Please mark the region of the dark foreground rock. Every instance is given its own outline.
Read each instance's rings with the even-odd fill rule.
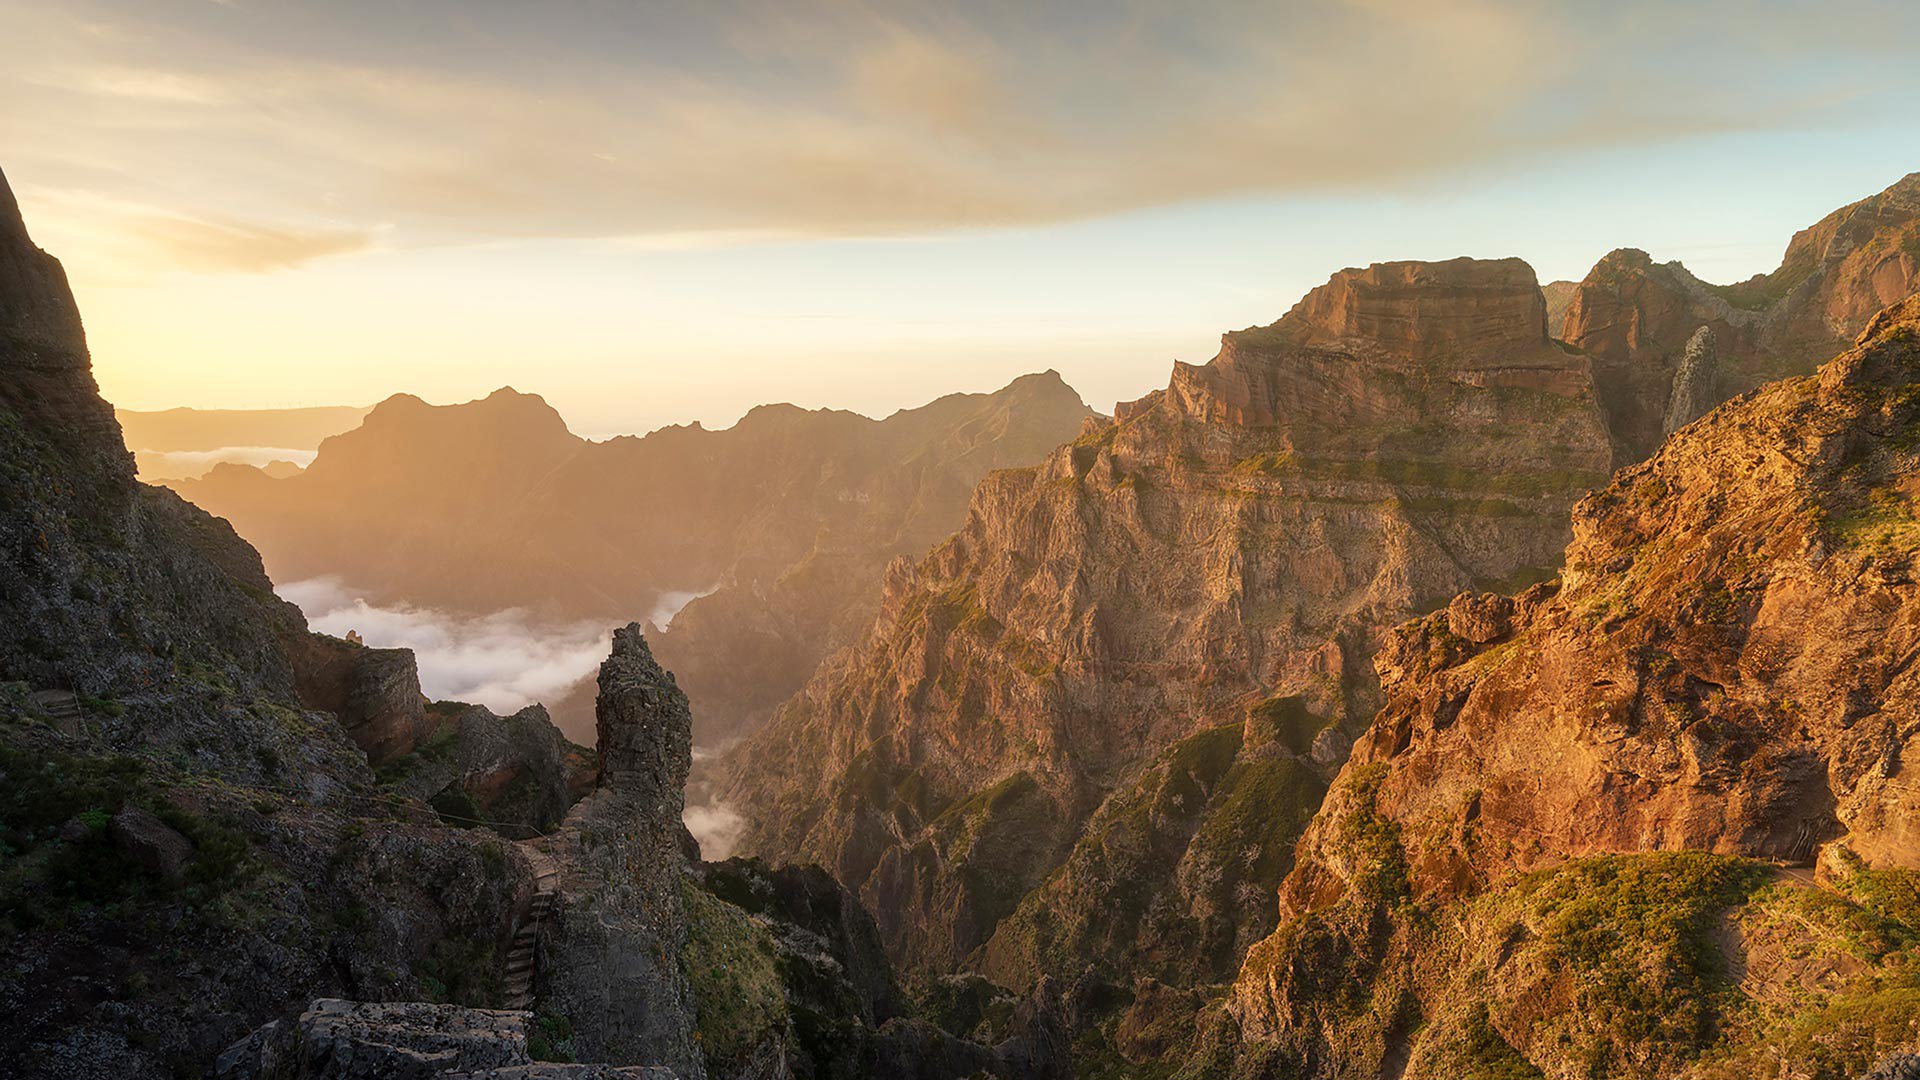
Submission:
[[[376,1004],[322,998],[296,1020],[269,1023],[223,1053],[214,1067],[214,1080],[549,1080],[597,1080],[616,1077],[637,1080],[676,1080],[671,1070],[656,1067],[587,1065],[535,1062],[529,1055],[529,1014],[417,1003]]]

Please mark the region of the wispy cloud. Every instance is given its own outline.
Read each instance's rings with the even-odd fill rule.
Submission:
[[[223,221],[157,215],[134,219],[128,223],[129,235],[155,248],[164,258],[194,271],[260,273],[291,268],[321,257],[365,250],[372,245],[372,233],[365,230],[325,229],[268,226],[229,220]]]
[[[460,243],[519,237],[650,238],[655,246],[701,246],[801,235],[882,235],[1064,220],[1199,198],[1413,184],[1468,164],[1834,117],[1911,95],[1917,79],[1904,46],[1920,28],[1920,10],[1885,0],[1841,0],[1821,7],[1767,2],[1540,4],[1486,0],[1340,0],[1282,5],[1099,3],[962,7],[934,4],[515,5],[465,2],[222,5],[84,0],[54,6],[0,0],[0,17],[13,31],[0,47],[0,138],[30,185],[95,193],[160,208],[166,224],[126,223],[155,243],[155,257],[200,270],[259,272],[364,247],[373,231],[389,224],[396,244]]]

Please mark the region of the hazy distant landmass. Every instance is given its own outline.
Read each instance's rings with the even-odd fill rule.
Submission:
[[[116,409],[126,445],[134,451],[139,477],[150,482],[198,478],[220,463],[231,462],[261,467],[278,476],[291,475],[310,463],[322,439],[355,428],[372,406],[320,406],[282,409],[234,410],[183,407],[156,411]]]
[[[355,428],[371,410],[372,406],[320,406],[282,409],[233,410],[183,407],[156,411],[117,409],[116,414],[128,447],[153,451],[203,451],[242,446],[268,446],[315,450],[324,438]]]

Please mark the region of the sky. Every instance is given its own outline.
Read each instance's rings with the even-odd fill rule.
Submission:
[[[68,265],[105,395],[125,408],[364,405],[404,390],[438,403],[471,399],[504,384],[543,395],[591,437],[695,420],[717,427],[770,400],[883,414],[955,390],[990,390],[1025,372],[1054,367],[1101,410],[1163,385],[1172,360],[1205,361],[1224,330],[1270,322],[1336,269],[1389,259],[1521,255],[1544,281],[1578,277],[1608,249],[1637,246],[1719,282],[1772,270],[1793,231],[1920,168],[1920,66],[1911,62],[1920,6],[1904,0],[1549,3],[1482,0],[1344,0],[1320,3],[953,3],[391,0],[316,4],[253,0],[0,0],[0,160],[38,241]]]

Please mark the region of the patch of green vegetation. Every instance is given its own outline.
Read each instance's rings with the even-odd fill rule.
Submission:
[[[92,757],[41,748],[31,752],[19,746],[0,745],[0,849],[7,856],[0,864],[0,927],[23,930],[43,925],[64,925],[74,916],[91,910],[126,916],[145,903],[168,897],[202,905],[246,878],[256,867],[247,835],[220,823],[175,807],[162,798],[143,761],[121,756]],[[141,807],[187,838],[195,849],[178,880],[164,880],[128,858],[109,836],[110,819],[128,805]],[[68,821],[78,821],[82,834],[61,836]]]
[[[950,807],[936,820],[935,827],[952,826],[995,815],[1008,810],[1025,797],[1039,791],[1038,782],[1023,769]]]
[[[1288,450],[1249,456],[1235,463],[1231,473],[1241,476],[1254,476],[1277,477],[1299,473],[1300,466],[1296,455]]]
[[[1370,903],[1394,906],[1405,902],[1410,896],[1409,870],[1398,824],[1378,813],[1376,805],[1379,790],[1389,771],[1386,763],[1374,763],[1354,770],[1349,780],[1352,809],[1342,817],[1338,827],[1336,842],[1349,865],[1354,868],[1352,886],[1361,899]]]
[[[1879,490],[1872,493],[1866,506],[1849,512],[1828,515],[1825,520],[1826,531],[1841,546],[1857,550],[1890,554],[1912,554],[1920,551],[1920,519],[1916,518],[1914,503],[1897,492],[1889,490]]]
[[[494,948],[489,944],[474,940],[448,937],[436,942],[416,973],[426,1000],[477,1008],[498,1008],[502,997],[501,970]]]
[[[776,946],[770,931],[746,912],[683,880],[681,889],[689,935],[679,961],[693,994],[696,1017],[696,1035],[710,1072],[727,1076],[754,1047],[787,1026],[787,1002],[778,966]]]
[[[536,1008],[533,1027],[528,1034],[528,1054],[535,1062],[573,1063],[572,1044],[573,1026],[568,1018],[543,1002]]]
[[[1293,846],[1319,806],[1326,788],[1316,773],[1296,760],[1282,758],[1234,765],[1228,771],[1190,847],[1214,865],[1227,865],[1253,856],[1246,880],[1266,893],[1277,889],[1292,864]]]
[[[482,809],[464,787],[455,783],[432,797],[429,804],[442,818],[455,825],[463,827],[475,827],[486,820]]]
[[[1305,754],[1311,749],[1314,739],[1329,723],[1328,719],[1311,711],[1305,699],[1298,695],[1283,695],[1270,698],[1250,708],[1249,715],[1262,732],[1277,740],[1295,754]]]
[[[1554,1036],[1575,1053],[1596,1062],[1642,1059],[1652,1052],[1684,1059],[1705,1050],[1717,1036],[1717,1019],[1726,997],[1720,954],[1712,938],[1716,917],[1752,895],[1770,876],[1770,867],[1752,861],[1697,852],[1661,852],[1580,859],[1527,877],[1508,895],[1522,923],[1532,928],[1534,938],[1526,947],[1555,983],[1538,991],[1568,1002],[1566,1017],[1552,1022]]]
[[[1544,1080],[1544,1074],[1509,1044],[1492,1025],[1484,1003],[1477,1003],[1469,1014],[1465,1024],[1459,1076],[1463,1080]]]
[[[1497,473],[1430,460],[1373,458],[1352,460],[1301,458],[1297,459],[1303,468],[1315,474],[1345,480],[1385,482],[1403,486],[1429,487],[1489,496],[1529,498],[1553,494],[1570,494],[1605,485],[1607,475],[1589,470],[1545,470]]]
[[[79,695],[79,701],[85,710],[92,713],[117,718],[126,714],[126,707],[118,701],[108,697],[96,697],[84,695]]]
[[[438,728],[426,739],[417,744],[412,752],[386,762],[375,769],[376,780],[383,785],[392,786],[407,777],[424,764],[440,762],[452,755],[458,743],[459,733],[457,727],[443,726]]]

